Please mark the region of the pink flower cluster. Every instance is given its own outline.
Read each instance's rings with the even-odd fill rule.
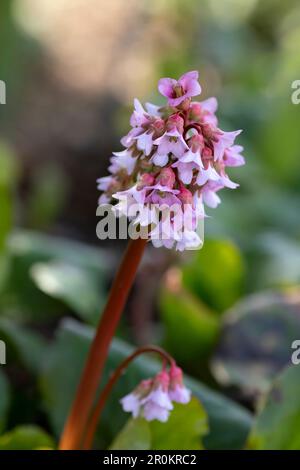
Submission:
[[[239,186],[226,175],[225,168],[243,165],[245,160],[241,154],[243,147],[234,144],[235,139],[241,131],[226,132],[218,128],[218,121],[215,113],[217,109],[217,100],[213,97],[201,102],[190,99],[202,92],[198,80],[198,72],[193,71],[185,74],[177,81],[170,78],[164,78],[159,81],[158,88],[161,94],[167,98],[167,105],[160,108],[148,102],[144,108],[138,100],[134,100],[134,110],[130,120],[131,130],[120,140],[125,149],[119,153],[114,151],[109,168],[111,175],[98,180],[98,188],[104,192],[100,198],[100,203],[109,203],[113,197],[119,203],[114,207],[118,214],[124,214],[140,226],[152,226],[149,237],[154,245],[181,250],[198,246],[201,241],[197,232],[198,221],[205,217],[204,205],[214,208],[221,202],[217,192],[226,187],[233,189]],[[157,207],[189,207],[189,226],[175,225],[175,217],[171,218],[171,229],[166,237],[156,235],[164,232],[163,220]],[[139,205],[142,209],[137,213],[129,213],[132,205]]]
[[[183,384],[183,377],[182,370],[173,363],[169,371],[163,370],[152,379],[144,380],[135,388],[133,392],[124,397],[121,401],[122,406],[124,411],[131,412],[133,417],[143,416],[147,421],[158,420],[162,422],[166,422],[173,407],[172,402],[186,404],[190,401],[191,393]]]

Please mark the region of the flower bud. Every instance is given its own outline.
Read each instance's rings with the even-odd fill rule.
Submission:
[[[193,202],[193,197],[192,193],[188,189],[183,186],[180,188],[180,192],[178,196],[177,196],[183,204],[192,204]]]
[[[178,114],[174,114],[170,116],[167,121],[167,131],[171,131],[175,129],[177,129],[180,134],[184,133],[183,132],[184,126],[184,121],[182,117]]]
[[[204,138],[202,134],[194,134],[189,140],[189,146],[194,153],[195,153],[202,150],[204,146]]]
[[[144,187],[151,186],[154,184],[155,178],[152,174],[148,173],[145,173],[141,175],[138,183],[137,186],[138,189],[143,189]]]
[[[172,189],[174,185],[176,178],[175,174],[171,167],[166,167],[162,169],[160,173],[156,179],[156,182],[161,184],[161,185],[169,188]]]

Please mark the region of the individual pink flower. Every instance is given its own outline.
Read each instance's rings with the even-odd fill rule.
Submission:
[[[157,138],[154,142],[158,147],[157,152],[160,155],[166,155],[172,153],[175,157],[180,158],[188,148],[188,146],[182,135],[178,131],[177,129],[173,129],[175,130],[165,132],[161,137]]]
[[[218,105],[217,101],[215,97],[211,97],[201,102],[195,102],[191,103],[189,118],[191,121],[195,120],[200,122],[203,124],[208,124],[214,127],[217,127],[218,121],[215,112],[217,111]]]
[[[181,369],[174,364],[170,369],[170,375],[169,396],[172,401],[179,403],[186,404],[190,401],[191,397],[191,392],[184,386],[183,381],[183,374]]]
[[[225,150],[232,146],[235,140],[235,138],[243,131],[239,130],[231,132],[226,132],[218,130],[215,135],[214,138],[214,160],[217,161],[223,158]]]
[[[180,159],[173,163],[172,167],[177,168],[180,180],[185,184],[190,184],[192,180],[194,170],[200,170],[203,166],[200,155],[199,151],[195,152],[188,150]]]
[[[151,132],[147,131],[135,137],[135,138],[137,142],[137,148],[145,153],[146,156],[149,156],[153,146],[153,136]]]
[[[152,384],[152,380],[150,378],[149,380],[145,380],[140,383],[138,387],[131,393],[122,398],[120,402],[125,412],[130,412],[135,419],[139,416],[142,405],[142,398],[150,392]]]
[[[136,97],[134,100],[134,110],[132,115],[130,119],[130,125],[133,127],[140,127],[147,123],[149,119],[148,113],[145,110],[138,99]]]
[[[121,169],[125,169],[129,176],[133,172],[136,162],[136,158],[132,156],[131,152],[127,149],[123,150],[125,151],[117,152],[113,152],[113,156],[111,159],[111,164],[109,167],[109,171],[114,174],[118,172]]]
[[[208,182],[209,181],[218,181],[220,180],[220,176],[214,167],[210,164],[208,164],[207,168],[201,168],[199,172],[196,181],[198,186],[202,186]]]
[[[186,99],[195,96],[199,95],[201,92],[201,87],[198,81],[198,77],[199,75],[197,71],[191,71],[181,76],[178,81],[174,79],[170,78],[163,78],[159,80],[158,87],[160,93],[164,96],[168,98],[168,104],[175,107],[179,105]]]
[[[226,166],[234,167],[241,166],[245,164],[245,160],[241,153],[243,151],[243,147],[239,145],[233,145],[225,150],[224,154],[223,161]]]

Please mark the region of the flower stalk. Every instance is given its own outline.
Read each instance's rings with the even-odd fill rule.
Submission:
[[[75,398],[68,418],[66,422],[59,446],[60,450],[74,450],[80,448],[82,439],[95,399],[98,387],[100,383],[109,348],[120,320],[121,315],[143,254],[147,240],[141,238],[134,240],[130,240],[124,257],[110,291],[107,303],[103,313],[84,368],[77,390]]]

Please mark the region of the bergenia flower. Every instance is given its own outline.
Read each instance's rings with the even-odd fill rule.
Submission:
[[[173,402],[185,404],[189,402],[191,397],[191,393],[183,384],[182,370],[174,364],[170,368],[169,372],[163,370],[152,379],[144,380],[129,394],[124,397],[120,401],[124,411],[131,413],[134,418],[140,416],[144,417],[147,421],[157,420],[161,422],[166,422],[173,407]]]
[[[159,80],[158,87],[160,93],[164,96],[168,98],[168,105],[175,107],[181,104],[186,98],[190,98],[199,95],[201,92],[201,87],[198,81],[198,77],[199,75],[197,71],[191,71],[181,76],[178,81],[171,78],[163,78]]]
[[[175,402],[185,404],[189,402],[191,398],[191,392],[184,386],[183,381],[183,374],[181,369],[174,364],[170,367],[170,376],[169,395],[170,399]]]
[[[226,132],[219,128],[216,115],[217,101],[214,97],[201,101],[192,101],[191,98],[201,93],[201,88],[198,82],[198,72],[193,71],[185,74],[177,80],[169,78],[159,80],[159,90],[167,99],[167,106],[161,108],[147,102],[144,107],[136,98],[134,102],[134,110],[130,120],[131,128],[127,135],[120,140],[125,150],[113,153],[109,170],[111,175],[98,179],[98,187],[103,193],[100,199],[100,203],[116,202],[115,211],[117,215],[125,214],[134,224],[139,224],[145,227],[149,226],[149,238],[156,247],[162,246],[183,250],[202,246],[203,242],[197,232],[197,226],[205,216],[204,205],[215,208],[220,202],[219,191],[224,188],[235,189],[238,185],[229,178],[225,168],[239,166],[245,163],[244,158],[241,154],[244,148],[234,143],[241,131]],[[173,212],[175,206],[180,208],[184,214],[189,209],[188,219],[191,223],[186,227]],[[166,217],[162,216],[162,211],[168,212],[168,207],[170,215],[169,226],[165,224]],[[139,210],[134,210],[138,204]]]

